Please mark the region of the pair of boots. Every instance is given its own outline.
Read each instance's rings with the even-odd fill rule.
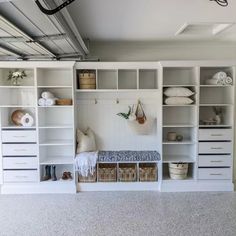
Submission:
[[[51,166],[50,165],[46,165],[45,168],[45,173],[43,177],[43,181],[46,181],[52,179],[50,180],[55,181],[57,180],[56,173],[56,167],[55,165]],[[52,170],[52,175],[51,173]]]

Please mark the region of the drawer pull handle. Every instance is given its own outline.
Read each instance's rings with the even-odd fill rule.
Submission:
[[[18,162],[14,164],[18,165],[24,165],[28,163],[25,162]]]
[[[17,151],[21,152],[24,151],[28,151],[25,149],[14,149],[14,151],[16,151],[17,153]]]
[[[19,136],[18,137],[17,135],[12,137],[16,138],[25,138],[27,136]]]
[[[14,176],[17,178],[27,179],[29,177],[27,176]]]
[[[222,150],[224,148],[220,147],[211,147],[212,150]]]
[[[220,161],[215,160],[217,161],[211,161],[211,163],[222,163],[224,161],[218,160]]]
[[[215,137],[222,136],[224,135],[222,134],[211,134],[211,136]]]
[[[222,174],[218,173],[212,173],[209,175],[214,176],[222,176]]]

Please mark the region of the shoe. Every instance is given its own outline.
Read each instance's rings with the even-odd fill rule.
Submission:
[[[46,165],[45,168],[45,175],[43,177],[43,181],[47,181],[47,180],[51,179],[51,167],[48,165]]]
[[[57,181],[56,172],[56,167],[54,164],[52,167],[52,181]]]

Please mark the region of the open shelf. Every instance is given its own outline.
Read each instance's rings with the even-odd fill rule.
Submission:
[[[190,140],[175,141],[171,141],[165,140],[163,142],[164,145],[185,145],[190,144],[194,144],[197,143]]]
[[[41,157],[40,165],[59,165],[70,164],[74,164],[74,157],[72,156],[47,156],[47,158],[46,156],[44,160],[44,157]]]
[[[72,82],[73,73],[71,69],[67,68],[38,68],[37,71],[37,86],[72,86],[73,83]]]
[[[140,69],[139,72],[139,89],[158,89],[158,73],[157,69]]]
[[[182,163],[180,162],[189,163],[194,163],[196,162],[194,158],[190,156],[184,155],[164,155],[163,158],[163,163],[179,162]]]
[[[169,85],[174,86],[179,85],[184,86],[182,85],[190,86],[197,85],[196,75],[197,75],[196,71],[194,67],[167,67],[163,68],[163,86]]]
[[[118,79],[118,71],[116,70],[98,70],[97,73],[97,89],[113,89],[117,89]]]
[[[137,70],[118,70],[118,89],[135,89],[133,90],[137,89]]]
[[[68,146],[73,145],[73,140],[61,139],[45,139],[47,140],[43,140],[38,144],[41,146]]]
[[[15,86],[13,87],[29,86],[33,86],[35,85],[34,80],[34,70],[32,69],[22,68],[18,70],[21,72],[21,71],[25,71],[27,77],[22,78],[24,79],[19,79],[20,83],[21,86]],[[11,68],[13,69],[5,68],[0,68],[0,86],[7,86],[11,87],[12,83],[9,79],[8,81],[8,76],[10,71],[14,71],[17,69]]]

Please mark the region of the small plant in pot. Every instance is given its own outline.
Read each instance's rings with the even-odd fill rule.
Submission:
[[[222,124],[223,110],[223,108],[221,107],[215,107],[217,106],[213,107],[213,112],[214,110],[215,115],[214,119],[217,125],[218,125]]]
[[[20,86],[21,84],[20,78],[22,81],[26,76],[27,78],[27,75],[24,70],[22,71],[21,71],[17,69],[14,71],[9,71],[8,80],[11,81],[12,85],[16,86]]]

